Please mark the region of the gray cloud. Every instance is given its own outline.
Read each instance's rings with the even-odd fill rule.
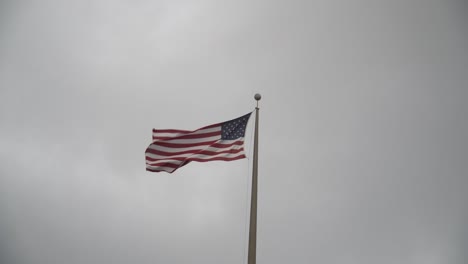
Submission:
[[[467,106],[468,63],[465,4],[459,1],[284,1],[132,1],[48,1],[3,1],[0,10],[0,261],[7,264],[24,263],[245,263],[246,255],[250,159],[227,163],[190,164],[175,175],[153,174],[144,171],[144,150],[149,143],[152,127],[190,129],[240,116],[253,108],[252,94],[261,92],[259,221],[258,240],[258,263],[466,263],[468,209],[467,178],[468,135]]]

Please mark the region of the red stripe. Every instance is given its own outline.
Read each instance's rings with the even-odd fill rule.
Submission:
[[[167,129],[163,130],[159,130],[153,129],[153,136],[152,134],[153,141],[165,139],[173,137],[187,134],[192,133],[191,131],[183,130]],[[162,134],[160,133],[164,133],[173,134],[170,136],[157,136],[158,134]]]
[[[157,167],[167,167],[176,168],[180,167],[180,164],[176,164],[167,162],[162,162],[160,163],[151,164],[147,164],[148,166]]]
[[[184,130],[168,129],[153,129],[153,133],[187,133],[192,132],[188,130]]]
[[[215,143],[216,142],[221,141],[219,140],[214,140],[216,141],[203,142],[187,144],[181,144],[162,142],[156,141],[150,145],[166,147],[171,148],[185,148],[199,146],[209,146],[219,148],[224,148],[228,147],[232,145],[242,145],[243,141],[240,140],[235,142],[231,144]]]
[[[152,145],[160,146],[164,147],[173,148],[183,148],[199,146],[208,146],[218,141],[219,140],[215,140],[211,141],[194,143],[188,143],[182,144],[170,143],[162,141],[157,141],[151,144]]]
[[[214,132],[205,133],[197,134],[188,134],[172,137],[154,137],[154,139],[161,140],[166,140],[185,139],[194,139],[208,137],[216,136],[221,135],[221,131],[216,131]]]
[[[181,167],[182,167],[187,164],[191,161],[203,162],[212,161],[230,161],[242,159],[247,157],[244,155],[242,155],[232,158],[218,157],[210,159],[204,160],[206,159],[190,159],[181,165],[177,167],[172,166],[170,165],[175,165],[169,163],[164,165],[164,167],[168,167],[175,168],[175,170],[169,173],[175,172],[174,171],[176,170]],[[146,170],[148,171],[155,172],[167,171],[166,170],[160,169],[161,170],[157,169],[149,168],[147,166]],[[161,166],[163,165],[159,165],[157,166]]]
[[[216,127],[221,125],[223,123],[217,123],[215,124],[209,125],[198,129],[193,131],[194,132],[204,129]]]
[[[160,170],[148,168],[146,168],[146,171],[155,172],[164,172],[162,171],[167,172],[166,170]]]
[[[239,156],[233,157],[215,157],[207,159],[197,158],[186,157],[182,158],[171,158],[171,160],[184,161],[196,161],[201,162],[217,160],[234,160],[242,158],[246,158],[244,154]],[[148,163],[147,161],[147,165],[152,166],[157,166],[172,167],[176,167],[178,166],[177,164],[166,162],[168,163],[162,162],[164,163]],[[164,160],[166,159],[161,159]]]
[[[145,153],[150,153],[160,155],[164,155],[171,156],[183,154],[192,153],[199,152],[197,151],[203,150],[202,148],[190,150],[183,151],[177,152],[165,152],[157,149],[153,149],[148,147]],[[215,143],[208,146],[206,147],[211,147],[220,149],[227,148],[231,147],[235,145],[243,145],[243,142],[241,141],[236,141],[234,142],[229,144]]]
[[[147,171],[154,172],[164,172],[171,173],[175,171],[177,169],[173,169],[175,170],[171,172],[163,169],[156,169],[150,168],[146,168]]]
[[[211,147],[221,148],[225,148],[236,145],[243,145],[243,141],[242,140],[238,140],[232,143],[227,144],[223,143],[216,143],[211,145]]]
[[[235,154],[243,151],[244,149],[242,148],[240,149],[231,149],[219,152],[209,151],[207,151],[193,152],[194,155],[209,155],[228,154]],[[168,155],[168,157],[166,158],[152,158],[148,156],[146,156],[146,160],[149,161],[154,161],[170,159],[171,160],[182,160],[190,158],[190,156],[188,157],[175,157],[171,158],[170,156],[177,156],[175,155]],[[157,153],[152,153],[155,154]],[[160,155],[162,154],[157,154]]]

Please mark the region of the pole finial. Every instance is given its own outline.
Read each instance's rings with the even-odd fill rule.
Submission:
[[[261,95],[258,93],[257,92],[254,96],[254,100],[255,99],[257,104],[256,105],[256,109],[260,109],[258,107],[258,103],[261,98]]]

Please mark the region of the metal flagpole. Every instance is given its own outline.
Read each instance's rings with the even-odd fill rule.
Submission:
[[[261,98],[261,94],[255,94],[254,98],[257,102],[257,105],[255,109],[256,115],[255,121],[254,144],[253,164],[252,179],[251,201],[250,220],[249,237],[248,258],[248,264],[256,264],[256,249],[257,227],[257,200],[258,178],[258,133],[259,111],[258,102]]]

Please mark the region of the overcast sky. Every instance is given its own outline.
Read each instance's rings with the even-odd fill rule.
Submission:
[[[232,162],[191,163],[172,174],[145,172],[144,151],[151,141],[151,128],[194,129],[240,116],[254,109],[253,94],[261,92],[258,233],[257,264],[313,263],[328,264],[465,264],[468,260],[468,39],[467,3],[463,0],[311,1],[179,1],[44,0],[38,1],[4,0],[0,2],[0,264],[137,264],[157,263],[180,264],[245,264],[247,259],[248,219],[251,158]],[[251,152],[253,126],[249,126],[246,146]]]

